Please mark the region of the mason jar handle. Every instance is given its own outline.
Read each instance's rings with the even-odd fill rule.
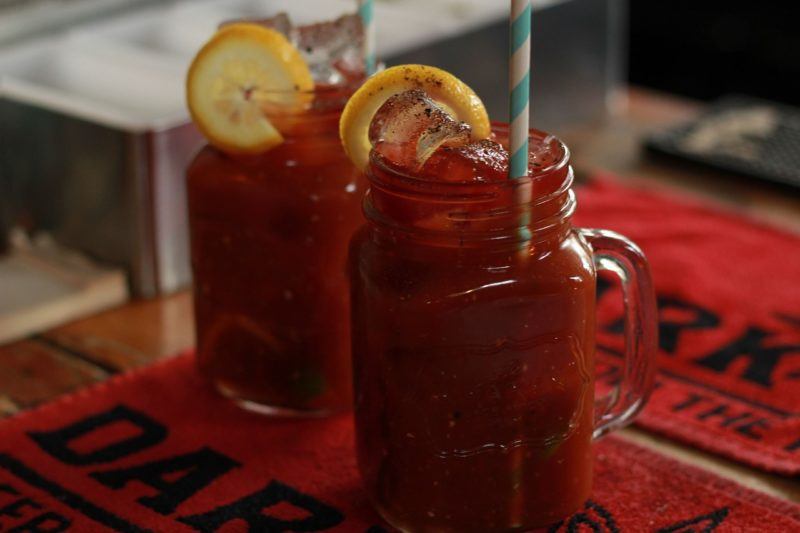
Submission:
[[[622,379],[609,394],[595,400],[595,427],[593,435],[595,439],[631,423],[646,403],[654,385],[655,360],[657,352],[657,309],[653,285],[648,263],[644,255],[637,245],[623,236],[612,231],[592,229],[578,230],[593,251],[596,271],[611,271],[620,278],[623,292],[625,344]]]

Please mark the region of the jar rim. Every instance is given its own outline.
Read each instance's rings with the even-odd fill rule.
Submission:
[[[525,178],[496,181],[449,182],[424,179],[411,172],[403,172],[373,150],[367,173],[371,187],[365,199],[364,212],[368,219],[377,225],[407,234],[452,241],[464,245],[469,242],[494,242],[498,244],[550,238],[554,230],[567,227],[576,205],[575,195],[572,189],[574,174],[569,164],[570,151],[561,140],[540,130],[531,130],[531,140],[537,144],[548,143],[555,152],[554,162],[531,172]],[[502,143],[507,141],[508,125],[494,122],[493,129],[496,139]]]
[[[480,190],[496,191],[505,187],[514,189],[531,184],[537,179],[560,171],[569,165],[571,153],[566,144],[559,138],[542,130],[531,128],[529,132],[529,140],[543,143],[550,142],[556,146],[559,152],[559,156],[555,162],[547,166],[530,171],[526,177],[506,180],[505,184],[496,181],[468,182],[435,181],[418,177],[411,171],[404,171],[393,166],[383,157],[373,149],[370,154],[370,166],[374,166],[381,171],[412,185],[446,194],[450,191],[456,194],[460,190],[468,189],[473,192],[469,196],[480,196]],[[496,140],[506,148],[510,127],[508,123],[492,121],[492,131]],[[552,193],[557,194],[558,190]]]

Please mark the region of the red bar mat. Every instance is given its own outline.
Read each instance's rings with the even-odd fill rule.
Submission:
[[[272,420],[245,412],[214,394],[195,373],[191,356],[182,356],[139,372],[123,376],[0,423],[0,528],[4,531],[124,531],[216,532],[345,531],[378,533],[385,530],[363,496],[355,466],[351,417],[302,421]],[[598,445],[594,496],[583,509],[550,531],[713,531],[739,531],[783,532],[800,530],[800,506],[776,500],[611,437]]]
[[[717,210],[674,196],[633,190],[606,179],[598,179],[579,191],[578,225],[610,229],[625,234],[641,246],[650,261],[658,295],[660,319],[660,349],[657,388],[638,422],[642,427],[759,468],[787,475],[800,475],[800,244],[800,237],[721,210]],[[621,297],[607,284],[601,283],[599,302],[598,365],[602,383],[617,380],[622,342]]]

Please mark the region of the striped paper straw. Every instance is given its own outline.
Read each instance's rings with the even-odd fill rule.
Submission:
[[[532,10],[530,0],[512,0],[510,22],[510,129],[509,149],[510,155],[509,178],[513,180],[528,177],[529,145],[529,136],[531,32],[531,20]],[[520,445],[510,452],[510,481],[511,496],[508,502],[509,523],[513,527],[521,527],[527,496],[522,480],[522,472],[525,460],[525,447]],[[529,226],[531,215],[527,208],[520,218],[519,235],[522,243],[518,251],[522,259],[527,258],[531,234]],[[529,182],[518,185],[515,191],[515,202],[519,205],[530,204],[532,187]],[[524,432],[520,429],[519,440],[521,445]]]
[[[510,123],[510,179],[516,179],[526,177],[528,173],[530,90],[531,28],[531,16],[532,12],[530,0],[512,0],[510,24],[511,24],[510,59]]]
[[[365,58],[367,75],[369,76],[375,73],[376,69],[376,32],[374,16],[374,0],[359,0],[359,14],[361,18],[365,33],[364,50],[364,54]]]

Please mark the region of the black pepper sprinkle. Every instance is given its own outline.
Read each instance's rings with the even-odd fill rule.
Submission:
[[[462,415],[460,411],[454,411],[453,414],[453,418],[456,419],[460,419]]]

